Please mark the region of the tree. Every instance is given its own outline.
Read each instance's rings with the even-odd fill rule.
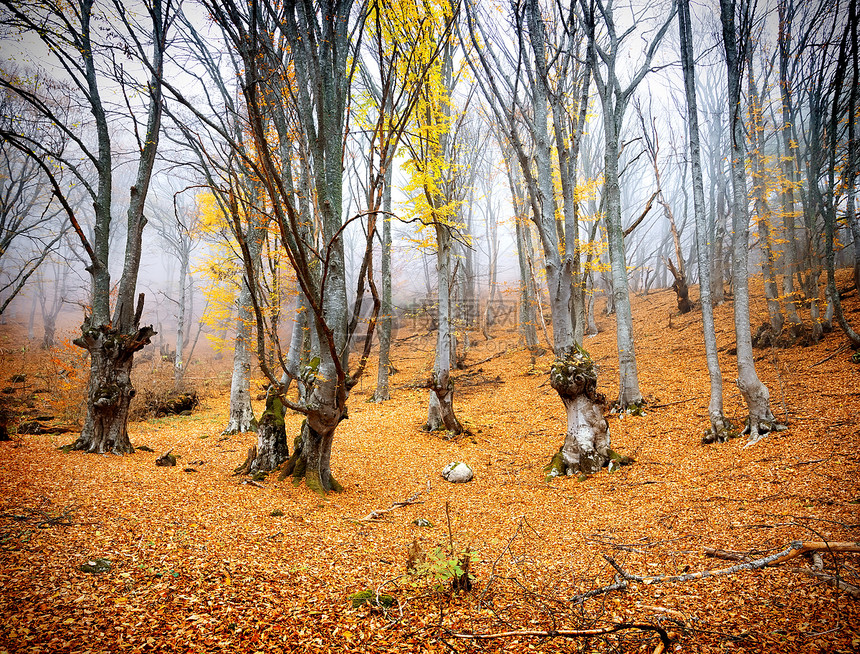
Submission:
[[[619,165],[622,133],[625,113],[634,92],[651,68],[654,56],[675,14],[675,4],[655,33],[644,52],[644,58],[635,69],[626,85],[622,86],[618,68],[624,42],[634,31],[633,27],[620,33],[617,29],[613,1],[596,0],[590,4],[584,0],[580,1],[589,43],[589,66],[602,107],[604,143],[604,202],[616,317],[617,344],[619,360],[620,382],[618,405],[622,409],[641,405],[643,400],[639,387],[627,279],[627,265],[624,244],[624,231],[622,223]],[[598,17],[605,36],[605,43],[597,36]]]
[[[452,347],[453,336],[452,285],[454,278],[454,254],[456,239],[463,240],[461,223],[458,219],[462,202],[457,160],[457,117],[453,116],[452,97],[455,82],[454,59],[454,44],[451,36],[452,8],[447,0],[437,5],[428,4],[423,7],[428,12],[422,19],[432,26],[424,36],[432,50],[441,52],[422,80],[418,104],[412,118],[415,136],[406,141],[410,156],[405,165],[412,176],[405,189],[412,194],[413,217],[432,231],[435,244],[437,280],[437,308],[435,360],[431,377],[426,428],[430,431],[445,430],[458,435],[463,429],[454,412],[454,387],[450,372],[456,346]]]
[[[764,281],[765,296],[770,320],[769,331],[773,342],[781,333],[785,320],[780,305],[771,232],[772,213],[769,202],[769,185],[763,114],[763,98],[757,88],[753,58],[753,47],[748,47],[746,69],[748,86],[749,120],[750,148],[749,155],[752,171],[752,185],[759,240],[763,255],[761,265]]]
[[[0,85],[17,95],[69,140],[70,149],[59,151],[21,131],[3,131],[4,138],[39,165],[86,252],[91,283],[91,308],[74,343],[89,352],[91,365],[87,394],[87,413],[81,434],[73,448],[92,452],[132,453],[127,428],[129,404],[135,393],[130,377],[134,353],[148,344],[154,332],[151,326],[140,327],[144,297],[135,297],[144,225],[144,207],[154,166],[161,126],[162,108],[161,84],[164,56],[173,15],[172,0],[147,1],[142,24],[117,1],[112,6],[113,12],[93,14],[94,0],[80,0],[72,5],[45,0],[38,2],[19,3],[5,2],[8,29],[37,36],[69,79],[76,101],[80,101],[80,116],[89,111],[94,119],[85,132],[55,107],[60,103],[45,101],[34,81],[3,76]],[[130,193],[127,215],[125,254],[114,307],[111,312],[111,277],[109,267],[109,244],[112,231],[113,169],[118,162],[111,136],[110,111],[103,98],[104,76],[115,52],[111,40],[119,38],[129,56],[145,63],[151,78],[140,84],[117,66],[120,74],[113,80],[124,92],[130,108],[132,91],[144,100],[142,128],[137,114],[130,116],[136,138],[136,175]],[[55,165],[82,186],[92,202],[94,211],[92,240],[85,234],[68,197],[68,182],[62,184]]]
[[[666,257],[666,264],[674,279],[672,287],[676,293],[679,312],[683,314],[692,310],[693,305],[689,298],[688,284],[681,244],[680,233],[676,223],[673,211],[663,191],[662,178],[658,160],[660,146],[659,137],[653,118],[649,129],[641,108],[637,103],[637,113],[641,123],[644,148],[650,159],[657,185],[656,196],[663,209],[669,224],[674,246],[677,265],[670,258]]]
[[[363,292],[363,280],[366,273],[371,292],[380,305],[374,307],[374,312],[381,312],[378,330],[380,345],[378,375],[374,401],[380,402],[389,399],[388,376],[392,369],[390,363],[390,345],[392,324],[391,249],[391,192],[395,154],[412,120],[414,110],[421,101],[426,77],[438,63],[438,58],[447,44],[445,36],[449,33],[452,16],[433,12],[433,5],[420,6],[407,0],[396,2],[373,2],[369,4],[365,53],[360,70],[363,89],[366,99],[366,112],[359,112],[365,135],[364,162],[365,168],[363,190],[369,232],[374,233],[380,213],[382,218],[381,247],[382,298],[378,298],[372,274],[373,259],[371,249],[366,249],[363,265],[372,267],[359,272],[359,297]],[[361,309],[360,297],[356,302],[350,324],[350,337],[354,334]]]
[[[744,432],[749,434],[748,444],[754,444],[772,430],[780,428],[770,409],[769,392],[756,373],[753,355],[749,307],[748,267],[749,217],[745,164],[743,125],[741,114],[741,86],[743,65],[750,35],[751,7],[747,0],[720,0],[720,14],[725,55],[730,118],[732,199],[732,224],[734,232],[733,259],[734,313],[739,388],[748,408],[748,415]]]
[[[231,1],[204,3],[242,68],[238,78],[243,103],[241,115],[244,127],[240,136],[197,110],[194,117],[252,174],[261,193],[257,201],[277,227],[283,249],[311,313],[312,326],[319,343],[319,355],[301,372],[308,389],[306,402],[294,402],[285,396],[286,384],[268,364],[266,333],[277,348],[277,335],[267,329],[253,257],[243,229],[235,229],[255,313],[258,364],[270,383],[266,409],[261,419],[283,424],[283,406],[307,416],[284,471],[319,493],[341,488],[331,473],[331,450],[337,424],[346,417],[348,392],[365,368],[369,341],[358,367],[350,374],[348,367],[348,320],[343,233],[350,221],[343,221],[343,145],[347,128],[347,102],[357,56],[357,37],[366,19],[365,11],[350,0],[302,1],[278,5],[256,0],[247,5]],[[298,207],[291,166],[293,148],[300,149],[310,180],[312,223],[305,223]],[[194,105],[183,91],[168,83],[171,94],[187,109],[195,111]],[[212,56],[205,44],[196,51],[198,57]],[[269,451],[281,456],[284,451],[276,441]],[[235,202],[251,207],[250,198],[233,197]],[[249,143],[239,137],[247,132]],[[268,467],[280,457],[269,458]]]
[[[58,249],[70,227],[62,222],[62,208],[52,199],[47,178],[37,162],[15,147],[12,142],[4,138],[0,143],[0,315],[4,312],[36,270]],[[56,131],[25,102],[6,88],[0,91],[0,124],[6,133],[20,133],[30,140],[54,141],[48,146],[52,150],[62,152],[68,139]],[[59,176],[60,171],[53,169]]]
[[[835,279],[835,249],[834,245],[837,219],[837,186],[836,177],[839,133],[847,127],[848,143],[842,164],[842,186],[847,195],[846,208],[847,220],[852,226],[856,218],[854,214],[854,188],[858,161],[857,144],[855,138],[855,125],[857,118],[857,88],[860,65],[858,54],[858,16],[856,2],[850,2],[847,19],[840,41],[830,94],[830,113],[828,129],[828,182],[829,190],[824,213],[826,242],[825,248],[827,277],[827,293],[834,307],[836,320],[856,351],[860,349],[860,335],[854,330],[845,317]],[[843,101],[842,96],[847,92],[847,101]],[[852,82],[847,82],[850,74]]]
[[[719,366],[711,289],[711,270],[710,257],[711,245],[708,241],[709,232],[705,220],[706,213],[701,158],[695,80],[695,73],[689,0],[680,0],[678,16],[680,39],[680,50],[687,107],[687,118],[693,186],[694,211],[696,222],[696,246],[700,285],[700,302],[702,311],[704,343],[711,389],[709,407],[710,430],[706,431],[704,441],[710,442],[727,440],[729,425],[723,413],[722,378]]]
[[[490,21],[479,17],[474,3],[466,1],[468,28],[474,54],[473,69],[494,119],[503,129],[509,145],[516,155],[522,177],[524,190],[543,249],[551,311],[553,347],[556,358],[549,379],[565,406],[568,426],[565,443],[554,466],[557,474],[590,474],[600,469],[608,460],[609,440],[607,426],[602,414],[603,398],[596,390],[596,376],[590,358],[577,342],[573,322],[573,290],[581,284],[573,278],[578,270],[578,226],[573,205],[563,221],[556,220],[557,203],[553,185],[552,146],[554,141],[558,160],[568,157],[570,145],[564,139],[551,141],[549,124],[550,106],[562,100],[561,88],[587,88],[587,79],[572,60],[580,46],[573,11],[554,6],[549,14],[557,37],[549,44],[547,23],[536,0],[510,4],[510,19],[518,37],[512,52],[498,52],[492,44],[505,43],[505,39],[489,37]],[[565,126],[553,124],[573,141],[579,140],[584,124],[567,122]],[[552,115],[556,123],[585,113],[554,110]],[[503,59],[513,64],[514,70],[509,72],[501,63]],[[577,162],[568,160],[567,174]],[[554,80],[560,85],[551,91],[550,83]]]
[[[189,305],[193,306],[193,278],[191,274],[191,256],[199,235],[200,212],[198,207],[189,205],[188,200],[179,192],[174,194],[167,191],[167,196],[172,198],[172,206],[168,209],[160,207],[154,211],[156,219],[156,230],[167,251],[178,261],[178,298],[174,299],[177,309],[177,324],[174,363],[174,384],[178,387],[181,383],[188,364],[184,357],[184,352],[189,342],[189,324],[192,317]]]

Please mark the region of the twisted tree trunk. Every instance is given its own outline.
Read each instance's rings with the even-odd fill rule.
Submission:
[[[597,389],[597,378],[593,363],[586,351],[575,347],[570,353],[554,362],[550,374],[551,385],[559,395],[565,407],[567,415],[567,430],[564,444],[548,467],[549,476],[568,475],[588,475],[596,473],[608,462],[610,454],[610,433],[608,423],[604,417],[605,398]]]
[[[89,351],[91,361],[89,382],[87,391],[88,409],[81,435],[73,445],[73,449],[94,453],[128,454],[134,451],[127,432],[127,425],[130,402],[136,393],[131,381],[131,372],[134,353],[143,348],[156,333],[151,326],[139,327],[139,311],[135,316],[132,330],[125,332],[103,325],[91,326],[89,316],[82,325],[82,335],[74,340],[75,344]],[[142,309],[143,297],[141,293],[138,309]]]

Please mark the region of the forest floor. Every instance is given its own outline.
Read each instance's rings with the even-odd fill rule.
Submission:
[[[635,464],[587,478],[546,478],[543,469],[564,440],[565,420],[562,404],[548,383],[549,353],[532,362],[512,327],[500,327],[491,342],[474,332],[465,370],[457,372],[455,410],[471,434],[452,441],[423,431],[428,391],[422,387],[433,361],[433,334],[401,331],[393,353],[392,401],[370,404],[376,373],[371,370],[349,399],[349,418],[337,429],[332,466],[345,491],[322,498],[305,488],[271,477],[255,486],[232,474],[256,439],[252,433],[223,438],[228,396],[220,389],[195,414],[131,423],[131,442],[154,449],[123,457],[61,452],[74,434],[21,436],[0,447],[0,652],[169,652],[664,651],[656,632],[636,627],[590,638],[517,634],[484,641],[458,639],[455,634],[601,629],[621,622],[661,626],[673,638],[666,652],[855,652],[860,650],[860,600],[804,572],[812,563],[802,556],[762,569],[671,583],[645,582],[582,599],[581,594],[616,581],[606,555],[631,575],[649,576],[721,569],[738,563],[705,556],[705,546],[743,552],[755,559],[780,551],[795,541],[860,541],[860,372],[839,328],[813,347],[756,350],[756,369],[770,391],[772,410],[790,426],[745,449],[746,438],[703,447],[709,389],[698,311],[679,317],[671,290],[633,298],[639,382],[649,404],[643,417],[609,415],[613,448],[635,458]],[[731,302],[717,309],[717,325],[727,416],[741,424],[745,412],[736,386]],[[600,316],[601,333],[584,343],[599,366],[599,388],[612,400],[618,391],[614,319]],[[451,542],[475,552],[472,591],[452,594],[441,583]],[[824,572],[856,585],[860,580],[860,554],[823,553]],[[413,540],[429,554],[440,548],[429,576],[406,575],[407,552]],[[3,337],[2,383],[28,364],[12,337]],[[465,461],[476,470],[472,483],[448,484],[439,473],[451,461]],[[350,595],[366,589],[393,597],[392,606],[351,606]],[[854,327],[860,325],[858,294],[851,290],[843,300]],[[178,467],[155,467],[155,457],[170,449],[181,458]],[[84,573],[80,566],[99,557],[111,562],[108,572]],[[753,304],[754,326],[767,316],[761,296]],[[288,435],[298,432],[300,417],[287,416]],[[414,499],[373,519],[368,514]]]

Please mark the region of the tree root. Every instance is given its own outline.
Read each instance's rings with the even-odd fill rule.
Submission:
[[[748,435],[749,437],[744,449],[750,447],[761,440],[768,434],[775,431],[783,431],[788,429],[787,425],[780,423],[771,416],[770,418],[759,419],[753,420],[751,417],[747,418],[745,427],[740,435]]]

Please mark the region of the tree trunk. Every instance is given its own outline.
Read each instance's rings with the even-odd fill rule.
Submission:
[[[381,263],[382,293],[378,330],[379,346],[379,362],[377,376],[377,385],[372,400],[379,403],[390,399],[389,376],[392,371],[390,363],[390,351],[393,319],[391,261],[391,246],[392,242],[391,225],[391,186],[393,170],[393,165],[389,164],[385,174],[383,196],[382,237]]]
[[[708,231],[706,223],[703,178],[701,166],[700,143],[695,85],[695,75],[689,0],[681,0],[679,4],[679,17],[681,56],[687,104],[688,128],[692,171],[696,245],[700,287],[700,300],[703,322],[703,333],[710,384],[710,396],[709,409],[710,429],[706,430],[703,442],[724,442],[728,438],[730,426],[724,415],[722,375],[719,366],[711,289],[711,273],[710,250],[707,238]]]
[[[760,244],[763,254],[761,267],[764,279],[764,287],[770,322],[771,337],[774,343],[781,332],[785,320],[780,307],[778,286],[776,281],[775,266],[770,225],[771,213],[767,200],[766,177],[764,158],[764,127],[762,117],[762,108],[756,85],[751,50],[747,54],[747,73],[751,120],[752,168],[754,194]]]
[[[32,297],[31,306],[28,323],[28,340],[31,341],[35,340],[34,323],[35,315],[38,298],[35,292]],[[42,293],[41,284],[42,283],[38,283],[38,293]]]
[[[608,423],[604,417],[605,397],[597,391],[597,379],[592,360],[584,350],[577,348],[566,357],[555,361],[550,372],[551,385],[558,393],[565,407],[567,415],[567,430],[564,444],[560,451],[560,457],[556,457],[550,465],[550,475],[589,475],[597,472],[608,462],[610,449],[610,433]]]
[[[712,270],[713,273],[711,287],[714,306],[718,306],[725,302],[726,294],[726,260],[727,254],[724,246],[725,238],[725,230],[724,225],[720,224],[716,230],[716,237],[714,242],[713,253],[711,260]],[[728,285],[730,292],[732,289],[732,281],[729,273]]]
[[[187,252],[183,251],[180,257],[179,286],[180,284],[179,305],[179,313],[177,326],[176,343],[176,352],[174,360],[174,387],[178,387],[181,385],[185,367],[185,363],[183,359],[183,353],[187,339],[186,328],[186,303],[188,264],[189,264]],[[182,237],[180,234],[180,243],[182,243]]]
[[[88,409],[81,435],[73,445],[73,449],[96,453],[128,454],[134,451],[129,439],[127,428],[129,405],[136,392],[131,381],[133,354],[148,344],[155,333],[151,326],[143,327],[132,333],[123,333],[103,325],[92,327],[88,317],[82,326],[82,335],[73,342],[88,351],[91,359],[90,376],[87,393]]]
[[[42,349],[49,350],[53,348],[55,343],[56,327],[56,314],[53,313],[43,316],[43,327],[44,331],[42,345]]]
[[[489,252],[488,271],[488,285],[489,291],[483,319],[483,334],[487,340],[491,340],[491,328],[495,322],[495,314],[494,310],[496,290],[498,251],[498,217],[492,214],[491,198],[487,198],[486,235],[488,243]]]
[[[509,152],[505,158],[515,217],[515,229],[517,252],[520,276],[519,330],[527,348],[531,350],[537,347],[538,340],[537,333],[537,318],[535,308],[536,295],[529,264],[533,249],[529,222],[526,216],[528,211],[519,173],[512,158],[514,154]]]
[[[227,425],[222,433],[224,435],[257,431],[257,422],[254,417],[250,394],[251,349],[250,345],[252,314],[250,292],[244,281],[238,300],[238,314],[231,383],[229,417]]]
[[[586,334],[592,336],[598,334],[599,330],[596,324],[595,313],[595,289],[593,281],[593,272],[587,273],[589,287],[588,290],[587,315],[587,321]]]
[[[731,135],[732,216],[734,236],[733,253],[734,320],[735,324],[738,374],[737,384],[748,407],[748,415],[745,433],[749,433],[749,444],[753,444],[777,426],[770,408],[768,390],[758,377],[755,369],[750,324],[748,278],[749,223],[742,122],[740,118],[740,62],[742,58],[737,51],[735,27],[734,4],[731,0],[720,0],[724,44],[726,53],[729,96]]]
[[[828,135],[828,184],[831,194],[824,210],[825,230],[825,259],[827,275],[827,293],[830,303],[828,307],[828,323],[834,316],[851,343],[853,350],[860,350],[860,336],[848,322],[844,314],[835,276],[835,251],[834,244],[837,225],[837,209],[835,195],[837,186],[836,175],[839,145],[837,134],[840,124],[845,118],[841,110],[843,86],[849,71],[849,59],[853,53],[853,67],[854,77],[848,99],[849,147],[853,150],[845,163],[841,181],[848,195],[847,210],[849,223],[853,223],[854,203],[854,179],[853,168],[857,163],[851,160],[851,155],[856,155],[857,145],[854,141],[854,132],[857,86],[857,37],[858,19],[856,3],[852,3],[849,9],[849,16],[841,42],[834,77]],[[853,51],[850,55],[849,48]]]
[[[685,274],[681,272],[676,268],[671,259],[667,259],[666,262],[669,270],[673,276],[674,280],[671,288],[675,291],[677,298],[677,305],[680,313],[685,314],[691,311],[693,307],[693,303],[689,300],[689,290]]]
[[[256,456],[247,464],[247,470],[241,470],[245,474],[268,473],[279,467],[289,456],[289,450],[286,439],[284,418],[285,408],[278,395],[270,390],[267,396],[265,408],[262,414],[257,427],[257,435]]]
[[[780,34],[778,41],[780,64],[780,77],[779,81],[782,119],[781,139],[782,151],[781,155],[783,177],[781,194],[785,247],[783,277],[783,292],[786,302],[786,312],[793,336],[799,335],[802,328],[802,321],[799,315],[799,299],[794,284],[794,277],[799,266],[796,242],[796,228],[795,224],[796,210],[794,191],[798,179],[796,150],[793,146],[791,126],[794,122],[790,90],[789,71],[792,56],[789,52],[788,36],[791,18],[786,13],[785,1],[781,0],[778,4]]]
[[[310,427],[307,419],[302,424],[300,433],[294,440],[294,450],[279,476],[281,480],[292,475],[294,485],[299,485],[303,480],[308,487],[319,495],[323,495],[329,491],[339,492],[344,489],[331,474],[330,465],[330,453],[334,432],[334,428],[329,431],[320,433]]]
[[[430,402],[426,427],[428,431],[437,431],[443,428],[456,434],[462,433],[462,428],[455,415],[453,405],[454,387],[450,375],[451,358],[450,321],[450,292],[449,288],[451,257],[451,238],[447,227],[437,223],[435,227],[437,243],[438,313],[438,326],[434,369],[430,383],[431,392],[438,402],[438,409]]]
[[[618,173],[619,146],[617,132],[612,125],[616,119],[611,108],[605,102],[604,107],[606,127],[605,179],[607,232],[610,254],[613,305],[616,313],[617,346],[620,376],[618,406],[623,410],[642,404],[643,399],[639,387],[633,337],[632,317],[627,280],[626,258],[621,217],[620,191]]]

